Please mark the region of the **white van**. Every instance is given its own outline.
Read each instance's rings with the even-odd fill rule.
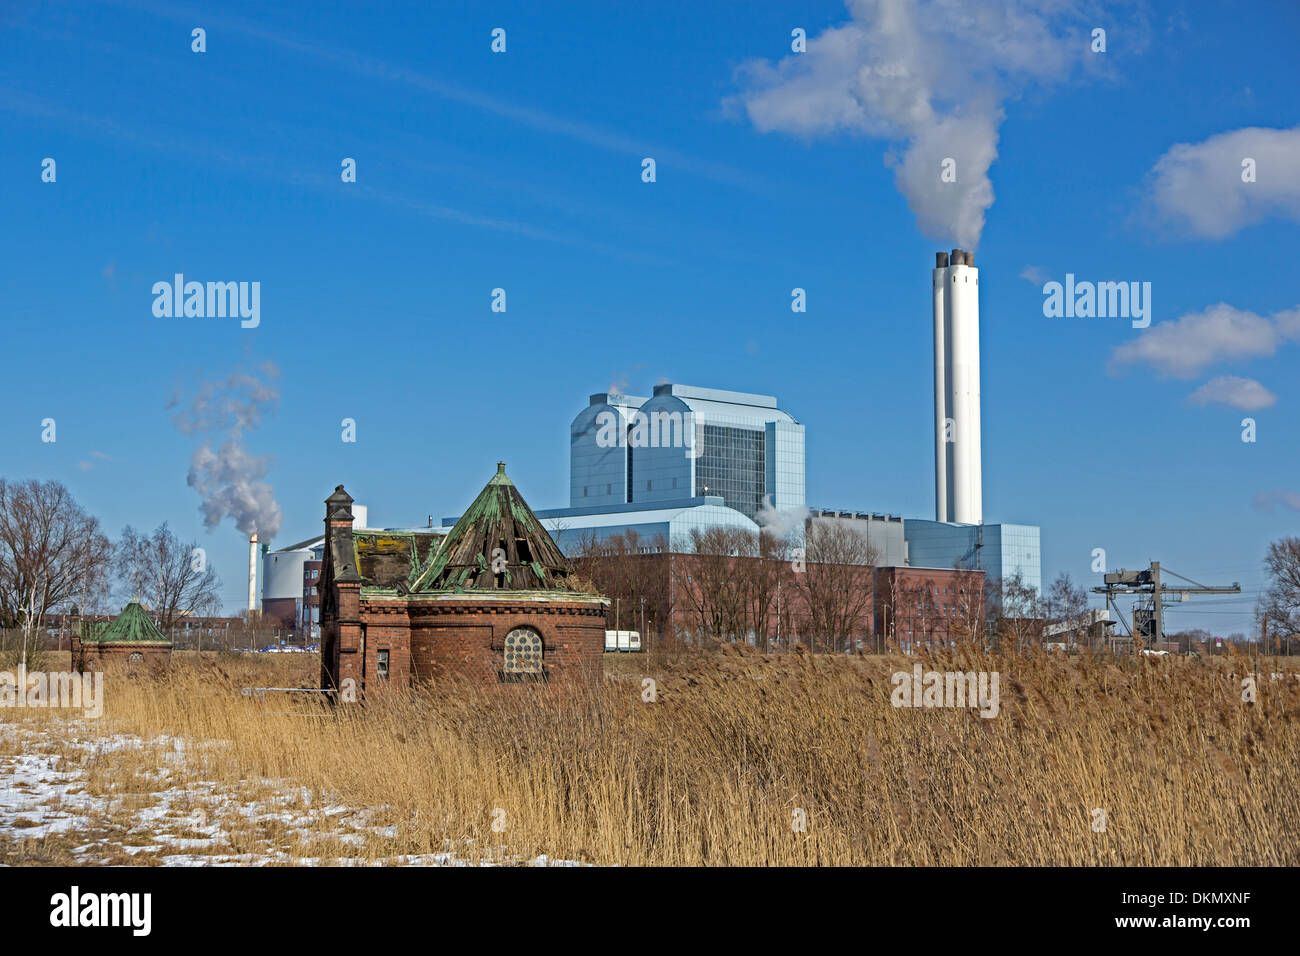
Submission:
[[[638,631],[630,630],[605,630],[605,652],[639,652],[641,648],[641,637]]]

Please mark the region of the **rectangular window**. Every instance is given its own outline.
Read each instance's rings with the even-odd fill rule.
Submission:
[[[377,653],[377,662],[376,673],[378,678],[382,680],[389,680],[389,650],[385,649],[380,649]]]

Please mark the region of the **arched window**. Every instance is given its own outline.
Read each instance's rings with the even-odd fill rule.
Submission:
[[[131,652],[128,657],[128,663],[134,664],[143,662],[143,653],[136,651],[138,652]]]
[[[519,627],[508,633],[504,643],[504,672],[508,674],[541,674],[543,647],[540,634],[534,629],[527,627]]]

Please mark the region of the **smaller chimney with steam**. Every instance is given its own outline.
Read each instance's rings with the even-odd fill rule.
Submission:
[[[249,536],[249,568],[248,591],[248,615],[251,622],[257,612],[256,588],[257,580],[258,537],[256,531]]]

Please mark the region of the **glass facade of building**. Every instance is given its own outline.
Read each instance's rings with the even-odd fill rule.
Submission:
[[[1036,526],[1005,524],[968,525],[907,518],[903,524],[908,553],[908,564],[914,567],[965,568],[984,570],[990,579],[1005,579],[1019,574],[1023,583],[1041,593],[1042,584],[1041,575],[1040,529]]]
[[[758,513],[766,493],[766,431],[706,424],[699,428],[698,436],[702,441],[702,448],[696,461],[695,496],[707,496],[722,496],[726,505],[753,519]]]

